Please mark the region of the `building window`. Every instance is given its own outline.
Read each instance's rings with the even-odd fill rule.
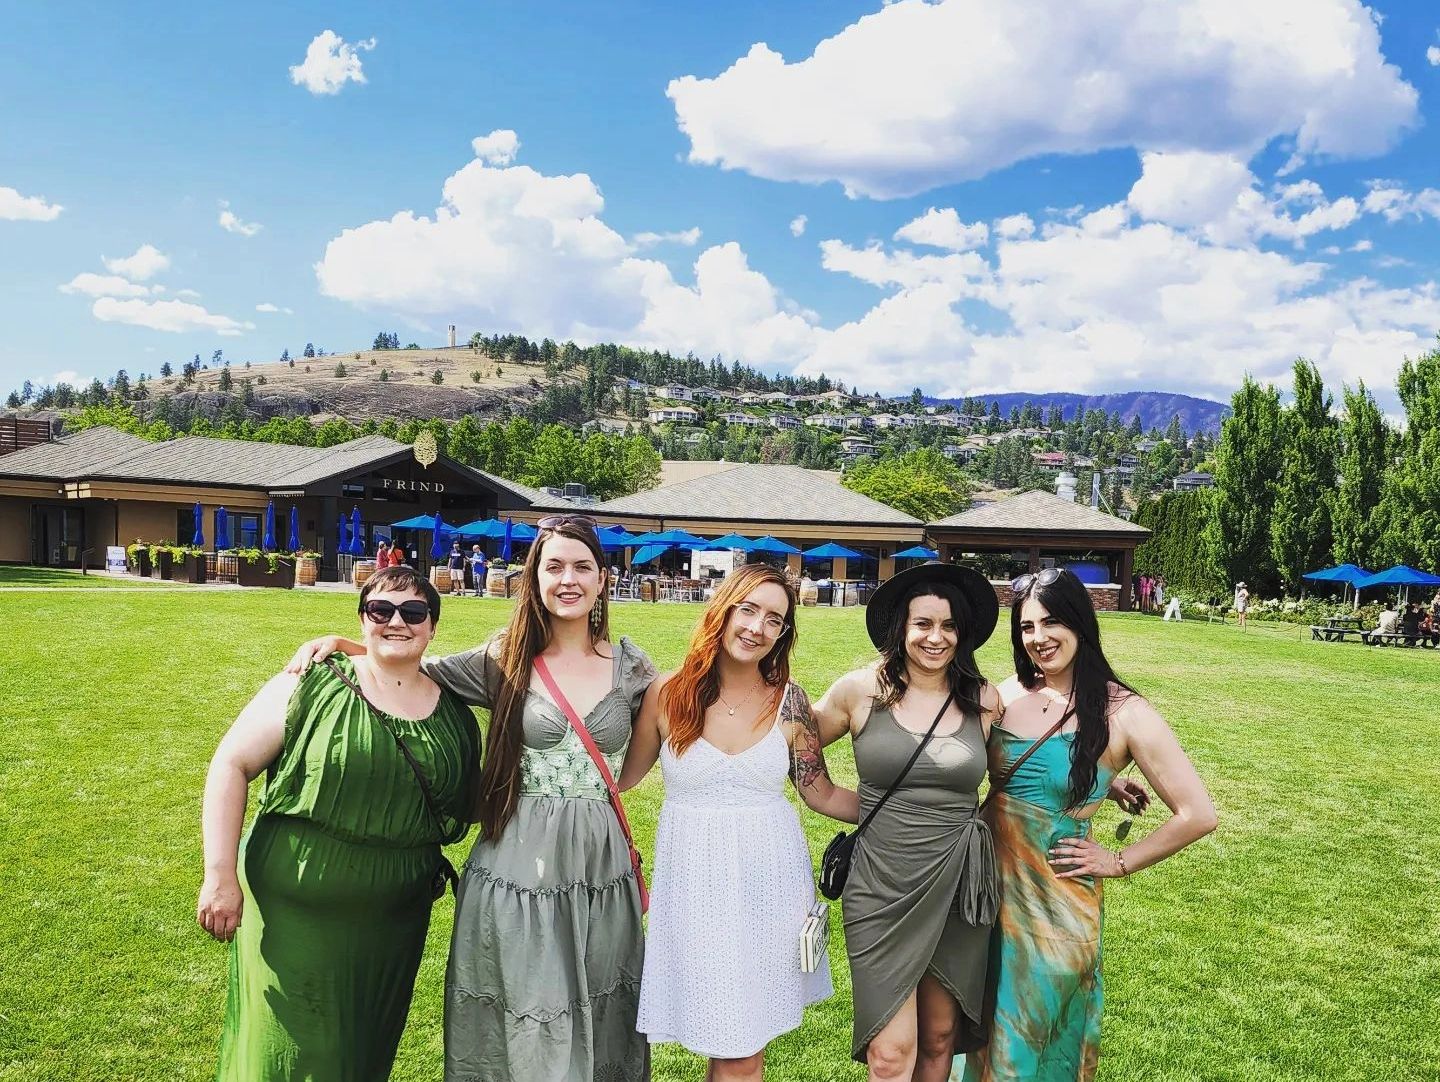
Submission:
[[[366,486],[362,483],[341,483],[341,494],[342,498],[351,498],[364,499],[366,495]]]
[[[238,548],[258,548],[261,539],[260,528],[260,516],[256,514],[238,514],[232,516],[234,531],[232,538]]]

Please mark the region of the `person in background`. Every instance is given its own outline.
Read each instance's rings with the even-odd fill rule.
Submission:
[[[1432,617],[1440,622],[1440,589],[1437,589],[1430,606],[1430,612]]]
[[[1159,609],[1165,605],[1165,582],[1163,577],[1157,576],[1153,585],[1153,599],[1155,609]]]
[[[473,544],[470,558],[470,562],[474,592],[474,597],[480,597],[484,595],[486,590],[486,580],[488,569],[485,555],[479,544]]]
[[[385,569],[389,567],[390,551],[390,547],[388,539],[381,537],[377,546],[375,558],[375,569],[377,572]]]
[[[1239,581],[1236,586],[1233,603],[1237,618],[1238,626],[1243,630],[1246,626],[1249,597],[1248,585],[1243,581]]]
[[[1362,639],[1367,643],[1377,643],[1376,636],[1394,635],[1401,613],[1395,608],[1396,602],[1392,599],[1386,599],[1385,607],[1379,614],[1377,625],[1371,632],[1362,634]]]
[[[480,774],[480,733],[466,705],[421,671],[422,657],[439,621],[440,594],[411,569],[387,569],[370,576],[359,593],[359,628],[365,656],[328,658],[303,674],[273,677],[241,712],[215,751],[205,784],[202,817],[205,870],[196,919],[215,939],[230,941],[229,982],[217,1077],[223,1082],[283,1082],[287,1080],[377,1080],[387,1078],[405,1022],[438,888],[453,874],[440,849],[465,835]],[[267,776],[256,817],[241,842],[248,787],[263,771]]]
[[[1419,643],[1422,614],[1419,604],[1411,601],[1406,607],[1405,611],[1399,620],[1399,631],[1407,640],[1407,645],[1414,645]]]
[[[450,591],[452,595],[463,594],[466,559],[458,540],[452,542],[452,546],[448,558],[448,567],[450,574]]]
[[[1440,621],[1431,611],[1425,611],[1419,626],[1420,640],[1422,644],[1427,641],[1432,645],[1440,645]]]

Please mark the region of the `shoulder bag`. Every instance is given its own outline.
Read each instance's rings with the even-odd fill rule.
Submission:
[[[424,772],[400,736],[385,720],[384,716],[365,695],[357,683],[345,675],[332,659],[328,658],[323,663],[358,696],[368,709],[373,719],[391,736],[418,783],[427,811],[434,822],[442,842],[458,840],[458,837],[450,837],[444,826],[444,820]],[[452,863],[441,853],[441,862],[431,881],[432,900],[438,900],[445,892],[447,884],[453,894],[458,888],[458,875]]]
[[[947,698],[905,766],[884,794],[865,817],[853,833],[839,832],[827,846],[822,857],[819,884],[820,893],[829,900],[840,898],[847,880],[856,842],[878,812],[899,787],[932,737],[939,722],[954,700],[953,691]]]
[[[606,786],[610,804],[617,818],[629,850],[631,864],[639,893],[642,914],[648,912],[649,897],[643,873],[641,854],[635,844],[618,788],[608,764],[578,713],[565,696],[551,674],[543,657],[536,656],[532,664],[555,704],[563,711],[585,748]]]

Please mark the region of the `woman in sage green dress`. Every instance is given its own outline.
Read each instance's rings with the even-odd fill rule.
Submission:
[[[445,995],[445,1077],[448,1082],[643,1082],[649,1075],[648,1041],[636,1029],[643,951],[640,895],[627,840],[610,805],[605,784],[565,714],[532,674],[542,658],[565,697],[580,715],[614,776],[618,777],[640,703],[656,672],[645,653],[628,641],[609,642],[605,560],[592,521],[583,515],[545,517],[525,562],[518,597],[508,626],[474,650],[427,662],[424,672],[469,703],[492,712],[476,815],[482,831],[461,873]],[[303,645],[293,665],[330,649],[356,650],[344,640],[326,639]]]
[[[1163,860],[1215,829],[1216,815],[1206,789],[1168,726],[1151,705],[1114,673],[1101,648],[1099,625],[1086,587],[1071,572],[1053,568],[1014,582],[1011,629],[1016,675],[999,689],[1006,705],[1003,723],[993,727],[990,744],[990,776],[1002,778],[1034,746],[983,814],[993,830],[1002,888],[990,990],[995,1011],[988,1046],[966,1058],[965,1082],[1090,1082],[1097,1069],[1103,999],[1101,972],[1102,879],[1126,876]],[[1090,818],[1106,792],[1137,814],[1148,802],[1148,793],[1136,783],[1111,782],[1134,761],[1174,815],[1147,837],[1116,852],[1097,844],[1091,837]]]
[[[988,826],[977,817],[977,789],[985,773],[985,736],[1001,709],[998,691],[980,675],[972,655],[995,628],[999,607],[994,589],[980,573],[957,565],[929,563],[895,575],[871,595],[866,628],[882,656],[875,665],[843,675],[814,708],[824,743],[850,734],[859,775],[862,822],[900,776],[919,747],[920,755],[856,842],[842,906],[854,1001],[852,1057],[869,1065],[869,1079],[942,1082],[950,1072],[953,1056],[979,1041],[991,932],[997,905],[994,858]]]
[[[441,845],[463,836],[480,753],[475,718],[459,699],[421,673],[420,662],[439,616],[440,598],[432,586],[411,569],[395,568],[373,575],[360,594],[361,627],[368,654],[363,660],[333,659],[339,674],[326,665],[272,679],[240,715],[217,749],[206,783],[203,818],[206,873],[198,904],[197,919],[216,939],[231,939],[228,993],[217,1076],[223,1082],[378,1082],[388,1077],[410,1005],[439,873],[443,884]],[[268,775],[258,814],[241,846],[247,786],[263,769]],[[347,681],[357,686],[384,716],[377,717]],[[434,809],[422,790],[414,768],[424,774]]]

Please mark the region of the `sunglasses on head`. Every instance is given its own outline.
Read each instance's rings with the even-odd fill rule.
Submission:
[[[398,605],[390,601],[381,599],[375,599],[364,602],[360,607],[360,612],[371,621],[381,625],[390,623],[397,610],[406,624],[417,625],[430,619],[431,611],[427,602],[420,600],[411,600],[403,602]]]
[[[1064,569],[1052,567],[1033,573],[1024,574],[1013,580],[1011,587],[1013,594],[1020,594],[1030,589],[1033,585],[1046,586],[1051,585],[1057,581],[1064,572]]]
[[[588,515],[566,513],[544,517],[538,520],[537,527],[541,529],[554,529],[565,524],[569,524],[595,530],[597,526],[597,521]]]

